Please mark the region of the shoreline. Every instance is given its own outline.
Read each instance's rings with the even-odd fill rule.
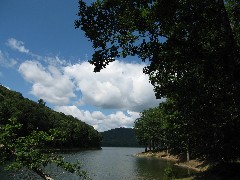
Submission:
[[[209,167],[210,165],[206,163],[203,161],[193,160],[187,161],[183,161],[177,156],[171,155],[164,151],[161,151],[157,152],[144,152],[136,154],[133,156],[142,157],[151,157],[164,160],[173,162],[175,166],[177,166],[190,169],[198,172],[202,172],[206,171]]]
[[[72,147],[74,148],[68,147],[69,148],[65,147],[63,148],[49,148],[43,149],[41,150],[46,151],[50,152],[48,151],[53,152],[63,152],[67,151],[65,152],[72,151],[79,151],[94,150],[102,150],[102,147],[96,147],[84,148]]]

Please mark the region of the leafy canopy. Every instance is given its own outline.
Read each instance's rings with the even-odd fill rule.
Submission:
[[[11,158],[11,163],[7,167],[8,170],[19,170],[23,168],[27,168],[35,173],[44,179],[51,179],[50,175],[45,173],[44,167],[45,167],[49,164],[54,164],[57,166],[62,168],[67,171],[72,173],[76,173],[80,178],[85,179],[87,178],[86,172],[81,170],[81,167],[79,163],[74,164],[72,163],[65,162],[63,157],[57,155],[52,153],[44,153],[42,149],[46,148],[46,143],[52,142],[57,140],[62,141],[61,131],[52,130],[48,132],[38,131],[33,131],[30,135],[23,137],[17,137],[17,131],[21,130],[22,126],[16,119],[10,119],[8,123],[0,126],[0,140],[1,148],[0,146],[1,160],[1,164],[3,164]]]
[[[88,6],[83,0],[79,0],[79,19],[75,21],[75,28],[79,28],[84,31],[86,36],[92,41],[95,52],[90,61],[95,67],[94,72],[99,71],[117,58],[129,56],[137,56],[143,61],[149,60],[149,64],[144,68],[144,72],[149,75],[150,80],[153,85],[157,98],[164,97],[173,100],[174,104],[170,111],[175,111],[178,116],[174,121],[180,126],[179,132],[183,133],[182,140],[187,147],[186,143],[190,140],[192,147],[192,151],[197,155],[203,157],[211,158],[218,161],[225,161],[233,159],[240,156],[238,150],[240,148],[239,137],[240,109],[239,111],[240,93],[240,19],[240,2],[236,0],[136,0],[99,0]],[[204,147],[199,147],[201,143]]]

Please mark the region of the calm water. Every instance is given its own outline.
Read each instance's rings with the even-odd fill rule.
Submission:
[[[125,179],[132,180],[152,180],[157,179],[161,180],[163,176],[164,170],[167,167],[171,166],[174,170],[178,177],[182,177],[187,175],[190,173],[187,169],[176,167],[172,163],[154,158],[138,157],[132,155],[143,151],[143,148],[123,148],[103,147],[103,150],[90,150],[78,152],[70,152],[62,154],[68,162],[75,162],[79,159],[82,163],[83,169],[87,171],[89,176],[94,180],[121,180]],[[64,172],[60,169],[53,166],[47,167],[47,171],[54,174],[54,179],[59,180],[76,180],[80,178],[72,174]],[[20,173],[13,175],[13,173],[1,172],[0,175],[0,179],[4,179],[8,180],[13,179],[39,179],[38,177],[28,173],[26,170],[24,170]]]

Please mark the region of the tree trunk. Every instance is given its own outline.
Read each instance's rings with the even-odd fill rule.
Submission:
[[[53,180],[53,178],[52,178],[48,175],[44,173],[41,169],[33,168],[32,170],[41,177],[46,180]]]
[[[189,149],[188,147],[187,149],[187,161],[189,161],[190,160]]]
[[[149,144],[149,149],[151,152],[152,148],[152,141],[150,141]]]
[[[152,141],[152,149],[155,150],[155,143],[156,142]]]

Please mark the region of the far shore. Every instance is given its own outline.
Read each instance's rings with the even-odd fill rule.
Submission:
[[[47,148],[42,150],[44,151],[48,151],[57,152],[72,151],[77,151],[92,150],[101,150],[102,148],[101,147],[97,147],[85,148],[80,148],[72,147],[74,148],[69,147],[66,147],[62,148]]]
[[[202,172],[206,171],[209,167],[209,164],[204,162],[205,161],[201,161],[195,160],[185,161],[181,160],[178,156],[171,155],[164,151],[155,152],[147,151],[149,152],[144,152],[136,154],[135,155],[135,156],[140,157],[152,157],[169,161],[171,161],[175,164],[174,165],[186,168],[191,169],[198,172]]]

